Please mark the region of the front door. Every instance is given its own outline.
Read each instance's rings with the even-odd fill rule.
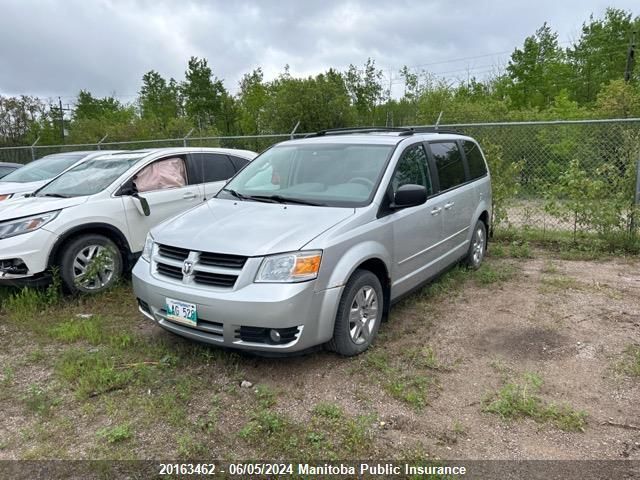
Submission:
[[[442,252],[441,242],[442,236],[442,208],[440,199],[433,196],[432,182],[424,146],[420,143],[407,147],[397,164],[390,186],[394,194],[400,186],[407,184],[423,185],[427,190],[427,200],[425,204],[399,210],[389,215],[388,220],[392,221],[393,237],[393,271],[392,298],[410,290],[437,273],[438,259]]]
[[[150,207],[150,215],[146,216],[141,213],[136,205],[134,198],[127,196],[123,197],[125,212],[129,228],[132,248],[132,252],[138,252],[142,250],[147,233],[151,228],[165,220],[178,214],[202,202],[203,197],[198,185],[189,184],[185,160],[179,156],[157,160],[141,169],[133,178],[140,196],[146,199]]]

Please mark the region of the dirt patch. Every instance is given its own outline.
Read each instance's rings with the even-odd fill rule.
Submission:
[[[640,343],[640,269],[637,261],[627,259],[590,262],[561,260],[538,250],[532,260],[486,259],[495,271],[507,266],[516,271],[507,281],[481,282],[464,273],[450,287],[432,295],[423,290],[394,308],[373,349],[358,358],[344,359],[323,351],[291,358],[265,359],[193,344],[156,328],[139,315],[128,290],[102,307],[99,301],[91,302],[91,313],[107,315],[109,304],[118,303],[121,327],[137,339],[129,348],[141,350],[140,357],[122,364],[116,356],[106,359],[115,363],[118,373],[148,361],[150,365],[123,388],[80,400],[54,369],[66,349],[103,350],[109,345],[63,344],[52,339],[35,338],[0,316],[0,352],[2,392],[0,396],[0,459],[33,458],[186,458],[203,456],[234,459],[275,455],[293,443],[301,454],[339,450],[348,458],[365,450],[373,458],[395,458],[418,454],[427,458],[497,459],[640,459],[640,432],[619,425],[637,425],[640,414],[640,378],[625,375],[617,366],[628,346]],[[584,431],[565,431],[552,424],[525,417],[508,421],[484,409],[488,397],[531,372],[543,381],[537,394],[545,405],[565,406],[588,415]],[[128,424],[132,438],[111,444],[96,434],[102,428]],[[28,399],[32,384],[50,393],[55,400],[47,416],[34,410],[42,398]],[[342,420],[318,420],[317,405],[329,405],[326,410]],[[252,441],[248,427],[261,429],[263,442]],[[242,379],[252,382],[252,388],[239,387]],[[337,427],[354,423],[346,434]],[[267,403],[261,388],[271,392]]]

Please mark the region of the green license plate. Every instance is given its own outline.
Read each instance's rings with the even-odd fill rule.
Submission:
[[[166,306],[167,318],[172,321],[185,324],[191,326],[197,326],[197,311],[196,306],[197,305],[173,299],[166,298]]]

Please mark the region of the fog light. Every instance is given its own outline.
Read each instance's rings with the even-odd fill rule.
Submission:
[[[281,335],[280,334],[277,330],[273,329],[271,329],[269,335],[270,335],[270,339],[275,343],[279,343],[281,339]]]

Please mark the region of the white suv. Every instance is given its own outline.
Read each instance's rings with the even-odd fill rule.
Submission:
[[[71,292],[96,292],[105,289],[118,279],[124,270],[130,268],[143,248],[148,230],[163,221],[198,205],[218,192],[230,178],[258,154],[250,151],[215,148],[169,148],[133,151],[90,158],[68,170],[41,188],[29,197],[8,202],[0,211],[0,283],[21,285],[47,282],[51,267],[56,267],[67,290]]]
[[[119,153],[119,150],[108,150],[106,151],[74,151],[48,155],[33,161],[15,171],[8,174],[0,180],[0,201],[19,198],[27,196],[67,169],[85,160],[110,153]],[[1,207],[5,203],[0,203]]]

